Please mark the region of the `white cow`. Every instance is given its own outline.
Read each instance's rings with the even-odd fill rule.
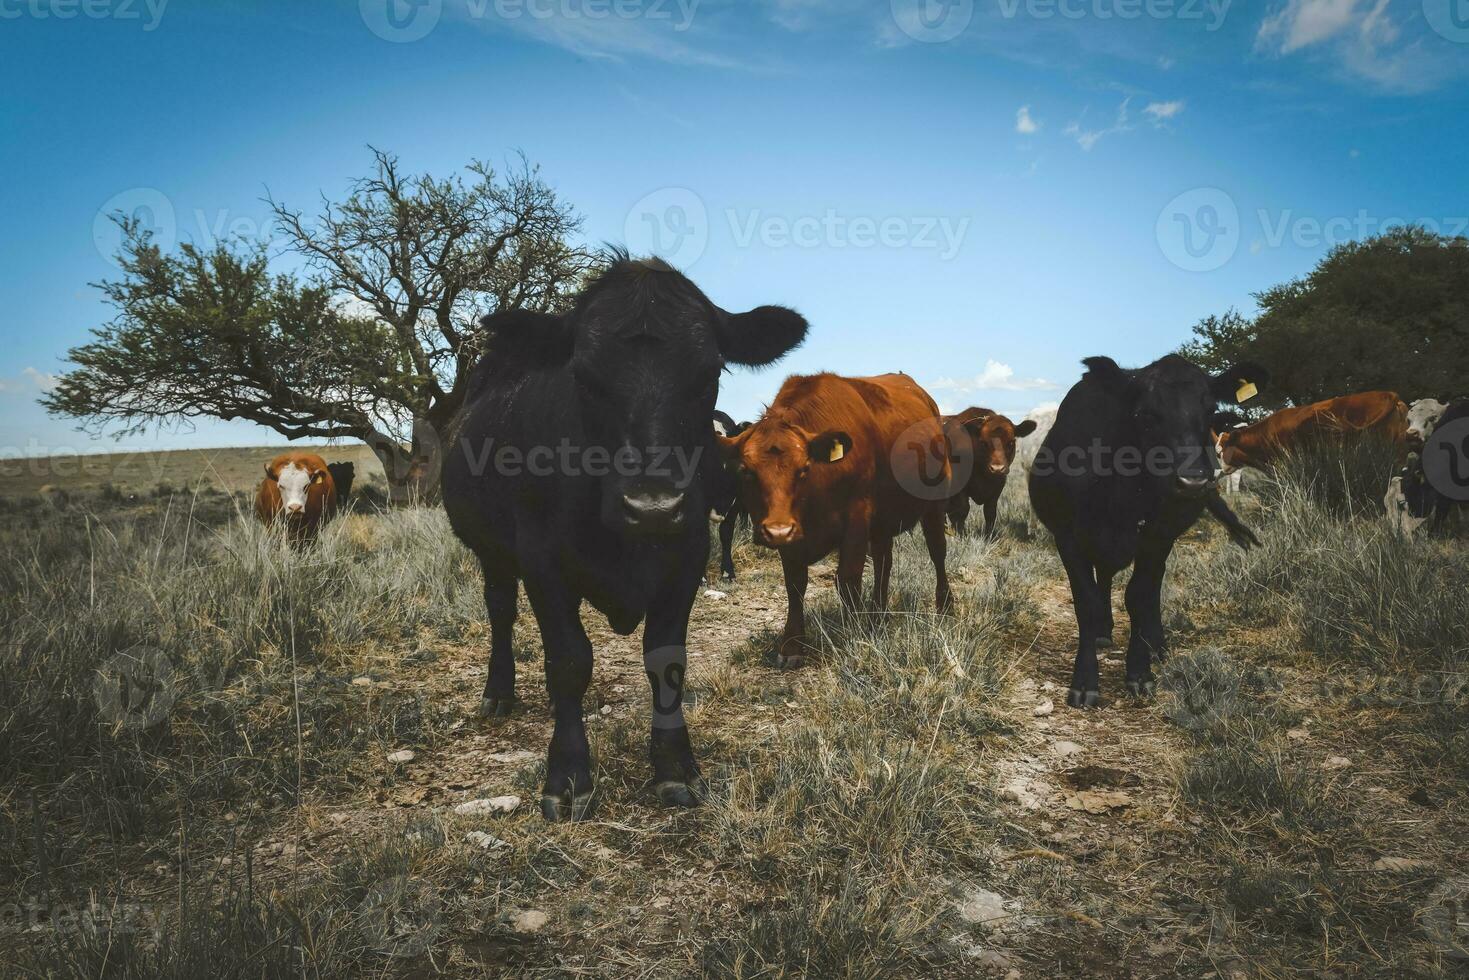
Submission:
[[[1425,398],[1415,401],[1410,405],[1407,417],[1407,436],[1410,443],[1423,445],[1432,432],[1448,405],[1435,399]]]

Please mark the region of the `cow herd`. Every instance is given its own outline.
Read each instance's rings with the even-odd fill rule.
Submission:
[[[1176,354],[1131,371],[1104,356],[1085,359],[1086,372],[1055,410],[1019,422],[979,407],[949,417],[904,373],[850,378],[827,373],[790,376],[759,419],[742,425],[715,408],[721,373],[731,365],[768,366],[804,342],[808,322],[793,310],[773,305],[730,314],[668,264],[621,255],[562,314],[509,310],[482,321],[488,350],[473,370],[463,411],[442,471],[443,502],[451,527],[482,567],[492,646],[480,713],[506,716],[517,702],[512,636],[522,584],[540,630],[553,726],[541,802],[546,819],[581,819],[591,808],[594,781],[582,705],[592,674],[593,649],[580,615],[586,601],[622,636],[644,625],[642,645],[652,704],[650,756],[655,794],[667,805],[696,806],[705,790],[683,713],[688,625],[711,547],[706,515],[719,522],[721,575],[735,578],[731,547],[736,523],[748,518],[754,539],[780,558],[789,607],[773,660],[794,668],[810,655],[803,604],[811,566],[834,554],[838,597],[848,609],[887,607],[895,536],[920,527],[934,568],[934,608],[945,615],[953,606],[946,570],[946,521],[963,534],[971,503],[983,509],[985,536],[995,535],[997,502],[1018,454],[1035,516],[1051,533],[1069,581],[1079,633],[1067,704],[1087,710],[1102,701],[1097,652],[1113,643],[1112,581],[1131,567],[1124,600],[1131,626],[1125,660],[1125,688],[1133,697],[1153,694],[1152,660],[1165,652],[1160,590],[1173,544],[1207,512],[1244,548],[1259,543],[1219,494],[1219,476],[1244,467],[1267,468],[1304,435],[1381,433],[1405,447],[1422,444],[1432,426],[1464,416],[1463,406],[1405,405],[1391,392],[1371,392],[1281,412],[1249,425],[1232,412],[1270,384],[1266,370],[1247,362],[1212,375]],[[256,508],[306,538],[337,508],[341,480],[316,456],[289,453],[269,463]],[[1406,451],[1407,466],[1393,484],[1419,511],[1439,505]],[[870,560],[873,584],[865,607],[861,586]]]

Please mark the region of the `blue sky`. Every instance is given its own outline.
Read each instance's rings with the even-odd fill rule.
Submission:
[[[106,448],[34,404],[73,346],[110,315],[90,283],[112,274],[105,210],[148,206],[176,241],[271,232],[263,193],[308,208],[368,168],[368,143],[398,153],[407,168],[448,174],[475,157],[501,162],[520,149],[585,217],[585,238],[662,251],[730,310],[776,301],[798,307],[814,325],[808,345],[774,370],[728,377],[720,400],[733,415],[751,417],[789,371],[910,372],[949,410],[976,403],[1015,413],[1059,398],[1092,353],[1143,363],[1177,346],[1202,315],[1252,305],[1250,293],[1309,270],[1331,244],[1410,220],[1461,233],[1469,222],[1465,76],[1469,76],[1469,0],[1285,0],[1263,6],[1208,0],[359,0],[328,3],[210,0],[0,0],[0,455]],[[279,439],[249,425],[216,423],[123,441],[133,447],[254,444]]]

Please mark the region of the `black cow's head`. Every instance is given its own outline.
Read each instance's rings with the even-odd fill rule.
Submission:
[[[724,462],[716,441],[712,457],[708,462],[708,478],[705,482],[706,501],[705,505],[712,520],[719,521],[728,516],[737,501],[739,485],[738,476]],[[736,422],[726,413],[716,410],[712,419],[713,436],[727,438],[737,436],[750,426],[749,422]]]
[[[1126,371],[1106,356],[1085,359],[1089,377],[1102,384],[1119,400],[1133,444],[1140,452],[1139,470],[1165,493],[1184,496],[1201,496],[1209,491],[1218,469],[1212,431],[1220,402],[1235,405],[1250,401],[1268,380],[1268,372],[1255,364],[1239,364],[1214,377],[1180,356],[1170,354],[1145,367]]]
[[[756,367],[772,363],[803,342],[808,322],[798,314],[784,307],[764,306],[735,315],[718,308],[686,277],[659,259],[634,260],[619,252],[612,265],[579,295],[571,312],[561,316],[520,311],[497,314],[483,321],[495,355],[516,358],[536,368],[570,367],[588,446],[609,455],[611,462],[602,481],[601,519],[611,529],[641,534],[672,534],[689,523],[691,506],[702,506],[703,490],[693,478],[710,443],[710,421],[718,392],[719,375],[728,363]]]

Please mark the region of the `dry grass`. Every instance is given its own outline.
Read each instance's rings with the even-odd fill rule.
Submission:
[[[1330,502],[1335,491],[1282,478],[1242,508],[1267,544],[1243,556],[1207,523],[1181,543],[1164,603],[1174,643],[1158,703],[1032,718],[1039,681],[1064,682],[1074,636],[1059,565],[1044,536],[1030,536],[1020,480],[1002,502],[1000,542],[949,538],[957,614],[934,615],[929,560],[916,536],[899,542],[891,613],[848,615],[836,603],[828,565],[814,570],[809,621],[821,655],[802,672],[765,666],[783,604],[778,567],[742,533],[735,555],[741,580],[697,607],[688,712],[712,798],[695,812],[658,808],[647,787],[646,714],[634,640],[593,629],[601,654],[588,707],[601,804],[591,824],[546,826],[528,805],[506,818],[456,818],[448,804],[471,795],[538,794],[546,726],[531,616],[518,634],[526,711],[506,724],[473,722],[486,646],[478,573],[435,510],[362,513],[333,525],[317,548],[297,552],[240,516],[226,495],[87,498],[58,513],[27,502],[7,512],[6,551],[21,557],[0,570],[0,891],[19,897],[4,913],[7,972],[62,977],[545,975],[795,977],[972,976],[1013,966],[1042,975],[1450,975],[1457,963],[1422,923],[1465,861],[1469,686],[1451,680],[1464,671],[1469,565],[1455,540],[1407,540]],[[1019,808],[998,790],[1015,770],[1066,784],[1047,746],[1061,731],[1140,782],[1132,808],[1095,816],[1068,810],[1064,790],[1038,811]],[[171,666],[175,684],[159,724],[119,729],[92,687],[98,666],[137,648],[156,648]],[[958,914],[975,890],[999,893],[1025,913],[1000,933]],[[420,753],[415,767],[385,766],[385,753],[407,745]],[[528,909],[551,916],[539,933],[517,924]],[[494,770],[487,750],[531,752]],[[56,909],[99,911],[58,925]],[[1384,857],[1422,862],[1374,872]]]

